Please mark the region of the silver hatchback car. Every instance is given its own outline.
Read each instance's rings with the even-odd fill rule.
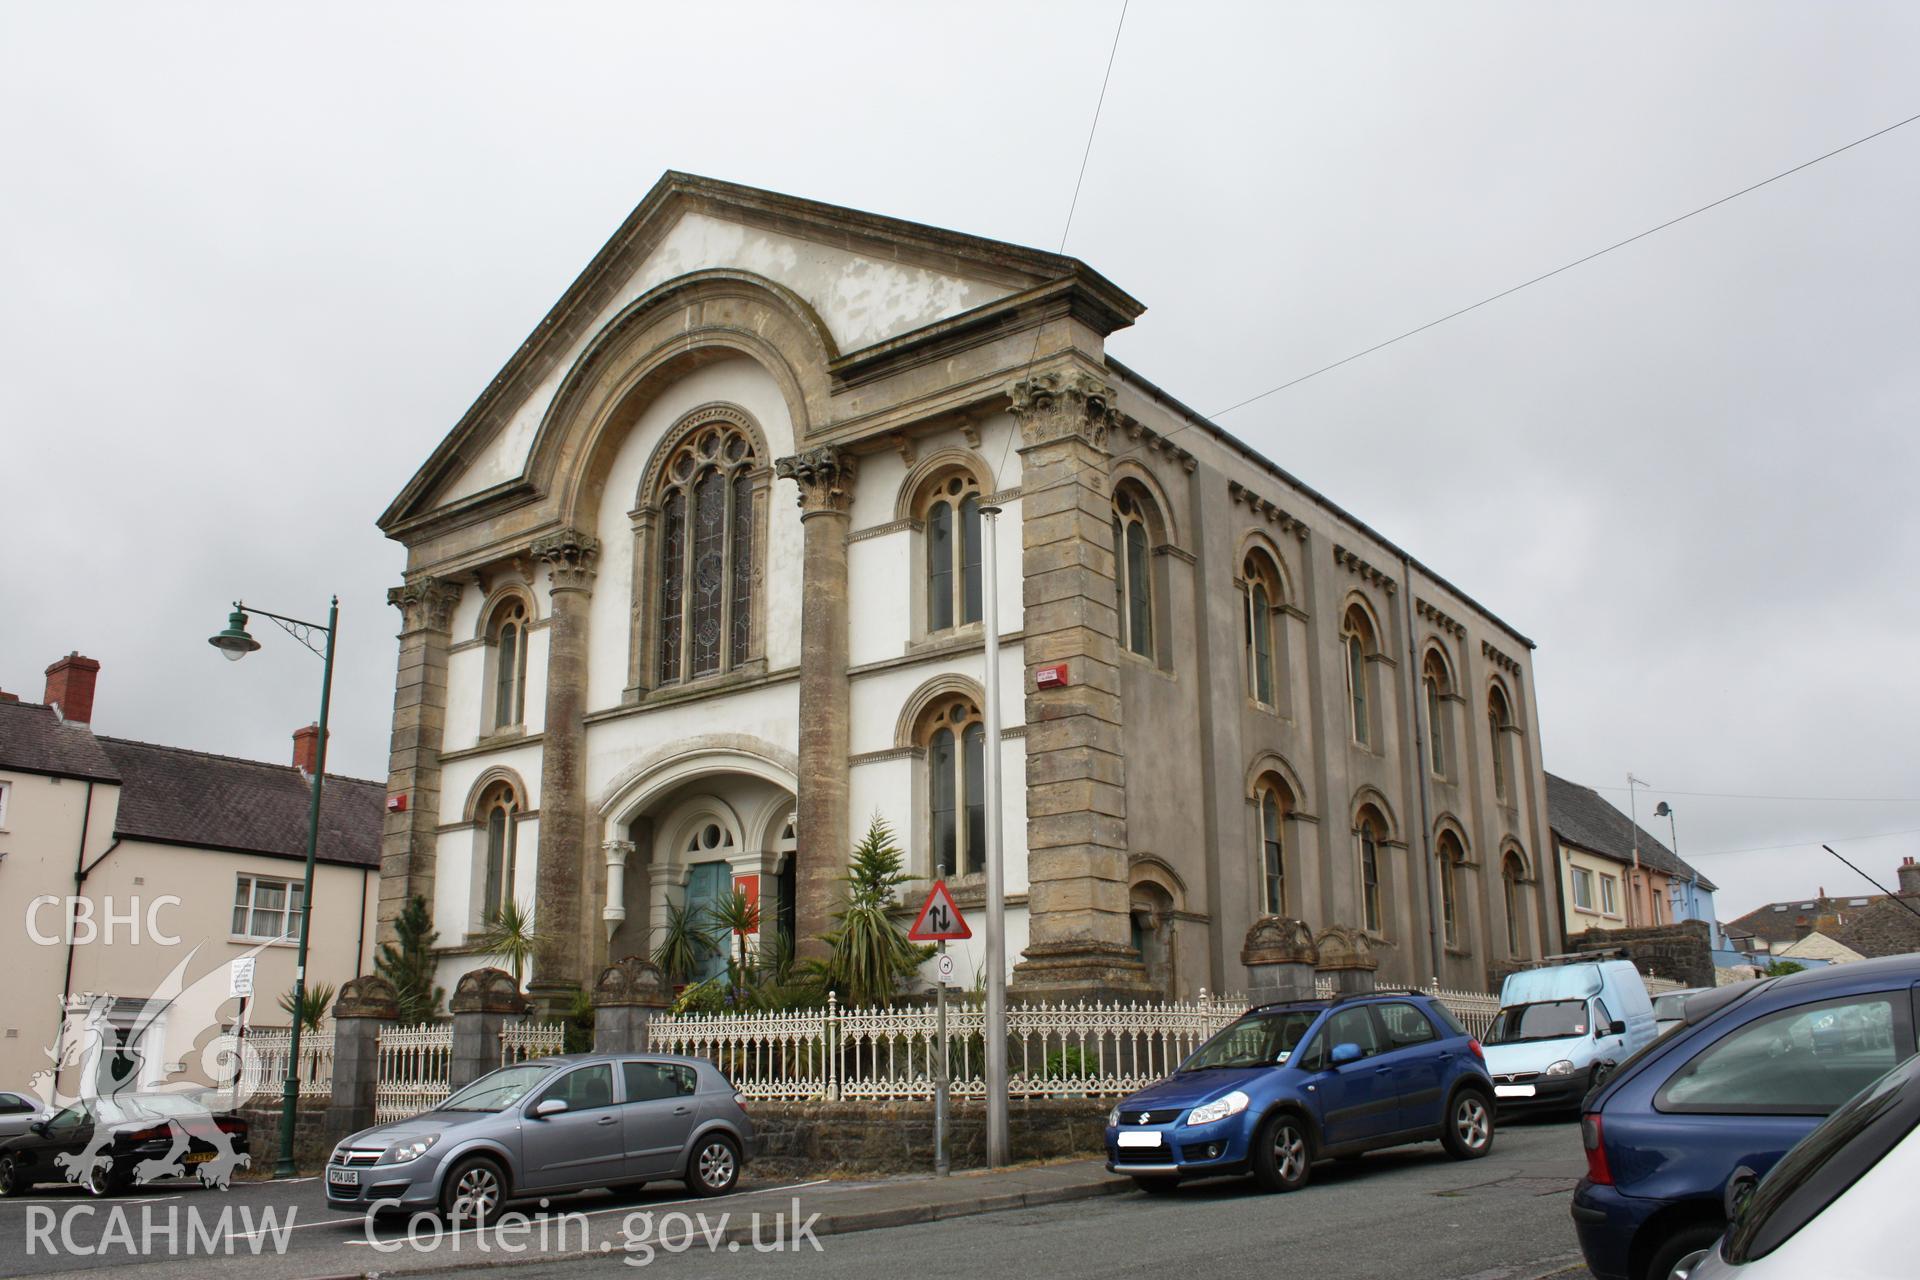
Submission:
[[[680,1179],[698,1196],[721,1195],[733,1188],[752,1148],[753,1128],[731,1083],[712,1063],[702,1059],[655,1055],[564,1055],[503,1067],[473,1082],[427,1113],[351,1134],[334,1149],[325,1170],[327,1205],[345,1211],[438,1209],[450,1217],[486,1220],[511,1198],[542,1196],[599,1187],[631,1189],[655,1179]]]

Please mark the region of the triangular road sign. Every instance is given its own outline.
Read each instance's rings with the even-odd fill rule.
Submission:
[[[911,941],[922,942],[967,939],[972,936],[971,931],[961,914],[943,880],[935,880],[907,936]]]

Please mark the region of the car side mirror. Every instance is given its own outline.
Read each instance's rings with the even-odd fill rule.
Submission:
[[[1616,1019],[1609,1024],[1608,1030],[1608,1034],[1616,1036],[1623,1035],[1627,1032],[1627,1026],[1625,1021]]]
[[[1361,1047],[1356,1043],[1348,1042],[1335,1045],[1332,1050],[1330,1057],[1331,1065],[1336,1068],[1359,1060],[1364,1056]]]
[[[40,1137],[44,1138],[48,1135],[50,1127],[48,1121],[33,1121],[29,1127],[31,1132]]]
[[[1723,1208],[1725,1219],[1730,1223],[1736,1222],[1749,1201],[1759,1181],[1759,1175],[1750,1167],[1743,1165],[1735,1169],[1723,1190]]]
[[[566,1100],[558,1098],[549,1098],[538,1103],[534,1110],[534,1116],[542,1119],[565,1112],[570,1108]]]

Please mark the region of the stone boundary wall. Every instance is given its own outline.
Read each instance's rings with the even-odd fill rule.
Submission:
[[[1643,974],[1676,980],[1688,987],[1712,988],[1717,984],[1708,927],[1705,921],[1689,920],[1669,925],[1624,929],[1589,929],[1568,939],[1569,950],[1575,952],[1621,948]]]
[[[294,1149],[297,1171],[306,1176],[320,1173],[333,1148],[347,1133],[329,1124],[328,1114],[330,1099],[325,1096],[301,1098],[296,1119]],[[248,1172],[255,1176],[270,1176],[274,1171],[278,1155],[282,1104],[277,1097],[264,1105],[241,1106],[238,1113],[248,1123],[250,1164]]]
[[[759,1177],[820,1176],[836,1173],[932,1172],[934,1165],[933,1108],[931,1101],[851,1101],[804,1103],[749,1103],[746,1109],[756,1128],[756,1150],[750,1170]],[[1114,1099],[1013,1100],[1009,1106],[1010,1159],[1015,1162],[1103,1154],[1104,1126]],[[951,1106],[950,1163],[955,1170],[985,1167],[985,1106],[980,1100],[962,1100]]]

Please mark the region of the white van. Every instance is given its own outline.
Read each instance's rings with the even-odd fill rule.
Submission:
[[[1487,1068],[1493,1078],[1499,1108],[1510,1111],[1562,1109],[1577,1111],[1588,1090],[1620,1062],[1656,1037],[1656,1026],[1645,984],[1631,961],[1611,960],[1568,964],[1513,973],[1502,983],[1501,1008],[1484,1037]]]

